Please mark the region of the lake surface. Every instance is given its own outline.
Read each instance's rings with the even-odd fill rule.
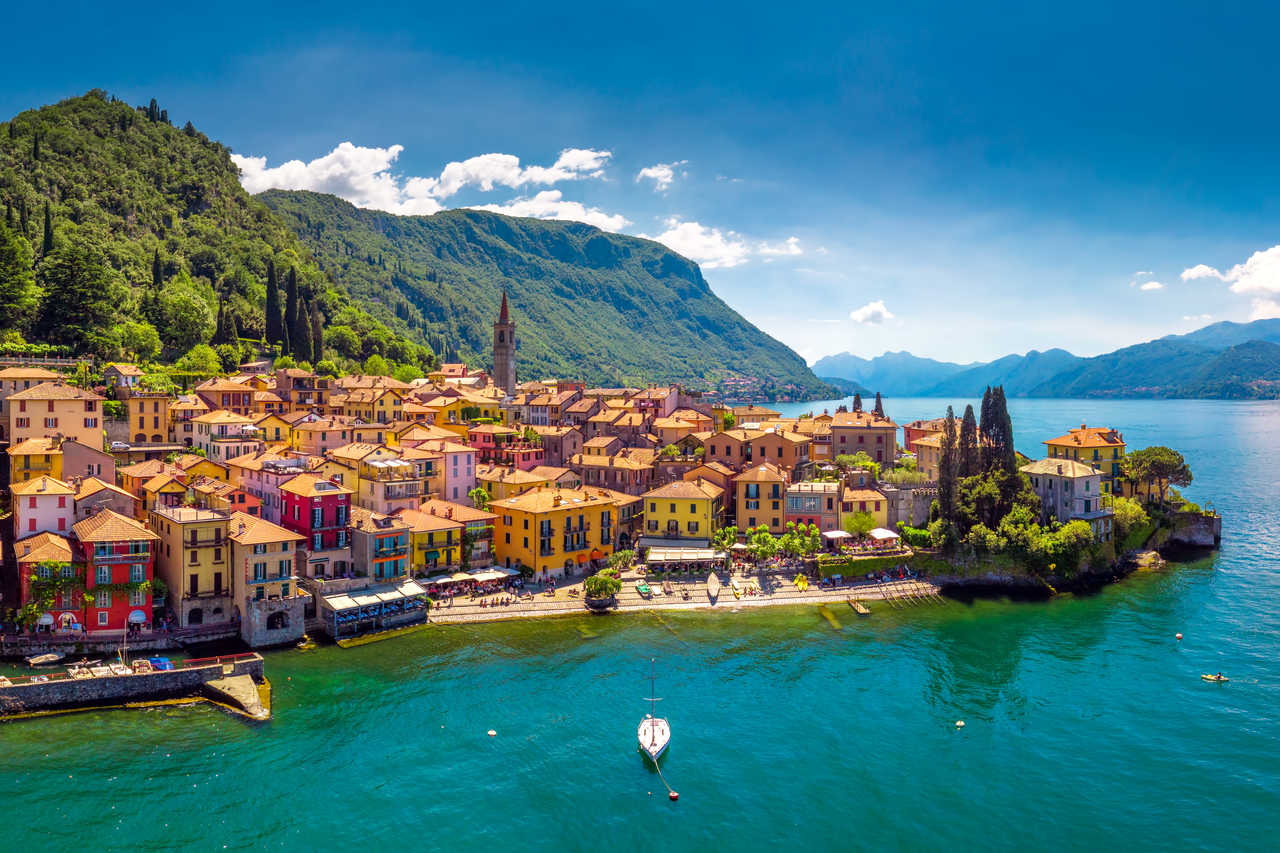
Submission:
[[[91,713],[0,726],[0,770],[5,850],[489,850],[764,851],[800,844],[811,850],[1275,850],[1280,821],[1280,403],[1011,400],[1018,449],[1037,457],[1040,442],[1082,422],[1121,428],[1131,448],[1159,442],[1183,450],[1197,476],[1187,496],[1214,503],[1226,517],[1222,550],[1214,557],[1129,579],[1093,595],[1033,604],[986,601],[846,617],[838,633],[812,608],[574,618],[533,623],[443,627],[366,647],[269,654],[275,717],[253,726],[206,706]],[[634,748],[651,656],[674,738],[662,769],[682,798],[674,804]],[[886,408],[899,423],[939,414],[948,400],[887,400]],[[1222,670],[1233,678],[1225,685],[1203,683],[1198,674]]]

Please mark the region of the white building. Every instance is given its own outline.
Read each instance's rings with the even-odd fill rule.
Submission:
[[[1091,524],[1097,541],[1110,541],[1112,534],[1112,511],[1103,507],[1102,474],[1098,469],[1078,461],[1061,458],[1046,458],[1022,466],[1020,470],[1029,477],[1033,490],[1040,496],[1042,503],[1042,521],[1054,520],[1063,523],[1073,520],[1084,520]]]

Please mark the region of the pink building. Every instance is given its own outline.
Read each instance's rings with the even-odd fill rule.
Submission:
[[[452,503],[470,505],[468,493],[476,487],[476,454],[473,448],[454,441],[440,440],[429,440],[417,444],[422,449],[443,454],[442,466],[443,474],[443,499]]]
[[[15,538],[24,538],[40,532],[51,532],[66,537],[74,522],[74,499],[75,491],[71,485],[48,476],[42,476],[35,479],[13,484],[11,488],[14,520]]]

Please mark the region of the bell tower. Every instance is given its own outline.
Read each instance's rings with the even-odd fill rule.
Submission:
[[[515,323],[510,320],[508,306],[507,294],[504,288],[499,317],[494,324],[493,351],[493,378],[495,385],[509,394],[514,394],[516,387],[515,349]]]

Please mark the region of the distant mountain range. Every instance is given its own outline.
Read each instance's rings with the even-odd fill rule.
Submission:
[[[1280,318],[1243,323],[1219,322],[1187,334],[1172,335],[1091,358],[1082,358],[1059,348],[1006,356],[988,363],[956,364],[917,357],[907,352],[889,352],[872,359],[863,359],[848,353],[829,356],[813,364],[813,373],[898,396],[979,396],[987,385],[1002,384],[1008,396],[1053,397],[1280,399]]]

